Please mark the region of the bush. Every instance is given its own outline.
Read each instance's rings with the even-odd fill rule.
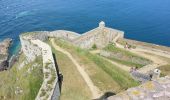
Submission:
[[[97,49],[97,48],[96,44],[93,44],[92,49]]]

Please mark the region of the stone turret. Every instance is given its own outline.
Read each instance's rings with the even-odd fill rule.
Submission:
[[[155,80],[159,78],[160,76],[161,71],[159,69],[155,69],[153,73],[152,80]]]
[[[105,26],[105,22],[103,21],[102,20],[99,24],[99,28],[103,29]]]

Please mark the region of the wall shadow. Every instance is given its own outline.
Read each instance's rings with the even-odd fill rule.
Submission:
[[[111,96],[115,95],[117,94],[112,92],[108,91],[110,92],[105,92],[102,96],[96,99],[92,99],[95,100],[107,100],[107,98]]]
[[[57,73],[58,79],[58,81],[60,92],[61,93],[62,86],[63,76],[59,69],[56,58],[55,54],[53,53],[54,62]]]

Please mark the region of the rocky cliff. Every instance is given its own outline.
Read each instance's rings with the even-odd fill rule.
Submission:
[[[5,41],[0,42],[0,71],[5,70],[8,66],[8,57],[9,55],[8,50],[10,46],[12,39],[8,39],[10,38],[3,40]]]

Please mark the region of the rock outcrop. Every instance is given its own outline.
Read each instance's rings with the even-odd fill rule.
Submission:
[[[8,39],[10,38],[3,40],[5,41],[0,42],[0,71],[7,69],[8,65],[8,58],[9,54],[8,50],[10,46],[12,39]]]

